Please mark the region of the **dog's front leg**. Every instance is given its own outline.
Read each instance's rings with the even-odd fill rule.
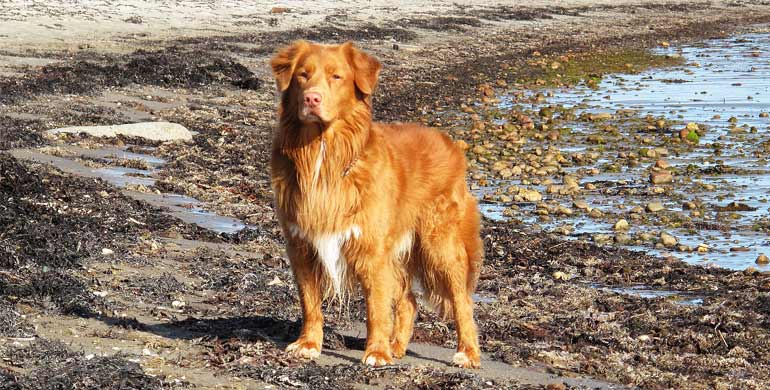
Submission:
[[[384,251],[378,251],[367,257],[356,271],[358,279],[361,284],[366,299],[367,313],[367,338],[366,349],[362,361],[365,365],[378,366],[393,364],[393,358],[390,341],[394,325],[393,312],[394,302],[400,291],[396,270],[391,260],[384,255]]]
[[[312,359],[319,356],[321,351],[323,338],[323,316],[321,308],[322,303],[321,284],[321,278],[313,264],[315,255],[308,244],[300,239],[288,239],[287,252],[299,292],[299,297],[302,309],[303,323],[300,336],[296,341],[287,346],[286,351],[295,356]]]

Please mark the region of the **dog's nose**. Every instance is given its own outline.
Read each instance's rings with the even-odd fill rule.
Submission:
[[[320,94],[315,92],[309,92],[304,94],[304,105],[308,107],[313,108],[318,106],[321,104],[322,98]]]

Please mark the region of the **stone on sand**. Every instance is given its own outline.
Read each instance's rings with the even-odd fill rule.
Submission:
[[[49,130],[49,134],[72,133],[84,133],[98,137],[114,137],[121,135],[131,137],[138,137],[150,140],[159,141],[187,141],[192,140],[192,132],[183,126],[179,124],[167,122],[143,122],[139,123],[118,125],[94,126],[76,126]]]

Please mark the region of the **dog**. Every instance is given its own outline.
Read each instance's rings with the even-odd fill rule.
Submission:
[[[389,365],[405,355],[416,317],[417,303],[412,289],[413,281],[421,283],[426,298],[446,317],[453,318],[457,327],[458,346],[452,362],[462,368],[480,367],[480,355],[471,294],[475,290],[484,254],[477,201],[467,189],[465,155],[447,135],[433,129],[414,124],[381,124],[372,121],[372,98],[381,68],[381,63],[349,42],[339,45],[321,45],[303,41],[297,41],[277,52],[270,62],[280,96],[277,128],[272,145],[271,180],[277,217],[286,241],[286,250],[299,292],[303,321],[300,337],[285,349],[294,356],[313,358],[320,355],[323,336],[322,302],[325,298],[343,296],[359,286],[366,300],[367,340],[362,363],[373,366]]]

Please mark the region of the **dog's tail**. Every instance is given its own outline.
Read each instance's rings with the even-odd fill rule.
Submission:
[[[456,259],[461,262],[456,269],[464,269],[465,287],[465,292],[470,300],[477,286],[484,257],[484,245],[480,233],[480,215],[475,198],[469,195],[467,201],[465,211],[458,226],[459,243],[456,249],[460,252]],[[435,273],[423,268],[418,274],[423,290],[425,300],[434,308],[443,319],[453,319],[452,293],[449,281],[441,279],[441,272]],[[448,279],[458,275],[442,275]],[[431,255],[424,253],[423,255]]]

